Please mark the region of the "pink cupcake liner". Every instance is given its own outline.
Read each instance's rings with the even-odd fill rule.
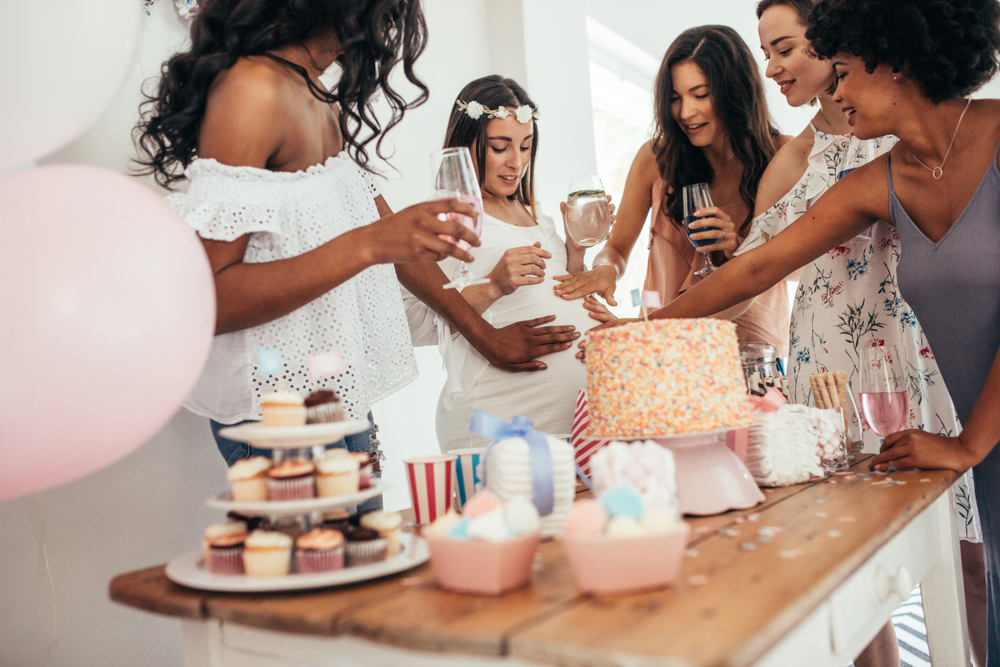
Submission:
[[[346,544],[346,562],[348,567],[355,566],[364,565],[385,560],[387,555],[387,540],[381,537],[380,539],[354,542],[348,541]]]
[[[342,569],[345,561],[344,547],[340,546],[333,549],[322,550],[300,549],[296,551],[296,559],[298,572],[304,574],[325,572]]]
[[[209,547],[208,567],[212,574],[229,575],[244,574],[243,553],[243,545],[239,545],[234,547]]]
[[[315,497],[315,475],[307,475],[309,476],[289,479],[280,479],[268,478],[267,482],[268,484],[269,498],[272,501],[284,501],[310,499]]]
[[[263,414],[263,426],[300,426],[306,424],[306,410],[305,406],[284,405],[280,406],[266,406],[262,408]]]

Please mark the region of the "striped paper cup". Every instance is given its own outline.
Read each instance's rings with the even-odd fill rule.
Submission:
[[[478,468],[482,456],[486,450],[485,446],[477,448],[457,449],[448,453],[458,457],[454,464],[455,486],[458,505],[457,509],[461,510],[465,503],[475,492],[480,483],[480,478],[478,474]]]
[[[430,524],[438,517],[443,515],[450,509],[452,501],[453,463],[458,457],[450,455],[435,455],[403,459],[417,524]]]

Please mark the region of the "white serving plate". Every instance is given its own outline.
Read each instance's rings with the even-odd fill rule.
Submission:
[[[349,567],[325,573],[307,574],[292,574],[276,577],[252,577],[244,575],[214,575],[205,567],[202,550],[193,551],[172,560],[166,567],[166,576],[175,583],[195,589],[222,592],[252,593],[311,589],[337,586],[365,581],[398,573],[420,565],[429,559],[429,552],[425,540],[417,538],[417,543],[411,554],[410,541],[414,537],[407,533],[400,535],[400,542],[403,548],[400,553],[383,561],[367,565]]]
[[[336,443],[346,436],[361,433],[372,427],[367,420],[346,420],[337,422],[282,427],[272,426],[263,426],[262,422],[249,423],[221,429],[218,434],[225,438],[241,442],[246,442],[263,449],[299,449]]]
[[[314,512],[358,505],[383,493],[383,485],[374,481],[371,487],[357,493],[328,497],[319,497],[301,500],[279,501],[239,502],[232,500],[231,492],[227,491],[205,499],[206,506],[228,512],[233,511],[246,516],[261,516],[276,517],[308,514]]]

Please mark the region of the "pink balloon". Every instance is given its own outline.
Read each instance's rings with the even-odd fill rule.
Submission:
[[[61,165],[34,169],[0,179],[0,500],[51,487],[89,474],[126,455],[149,439],[169,421],[194,385],[207,358],[214,331],[215,296],[212,272],[196,235],[162,197],[134,179],[95,167]]]

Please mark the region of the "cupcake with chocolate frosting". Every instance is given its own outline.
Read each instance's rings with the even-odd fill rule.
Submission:
[[[242,555],[245,540],[248,535],[247,524],[241,521],[210,525],[206,530],[203,541],[203,548],[206,567],[214,574],[244,574]]]
[[[340,398],[335,392],[325,389],[313,391],[305,400],[305,404],[308,424],[337,422],[344,420],[344,414]]]
[[[379,535],[377,531],[367,528],[359,527],[348,532],[346,536],[346,560],[348,566],[354,566],[365,565],[386,560],[387,554],[387,540]]]

